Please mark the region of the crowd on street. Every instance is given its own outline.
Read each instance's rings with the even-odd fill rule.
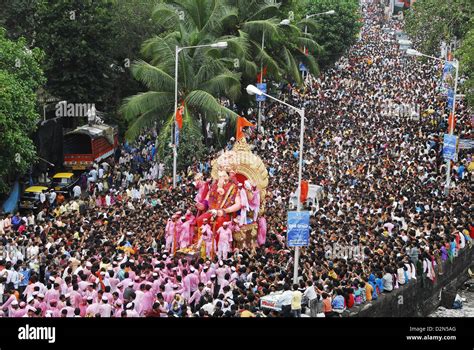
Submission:
[[[449,196],[444,195],[446,164],[442,156],[443,136],[447,129],[447,99],[438,93],[440,66],[405,56],[399,49],[393,31],[403,30],[403,22],[397,19],[385,20],[378,7],[366,3],[361,38],[336,64],[302,88],[286,85],[280,94],[288,103],[305,108],[307,113],[303,160],[303,178],[310,183],[323,186],[325,197],[304,207],[311,212],[310,246],[301,250],[298,283],[293,283],[293,250],[286,246],[287,214],[290,198],[296,190],[299,153],[299,116],[281,105],[269,104],[265,110],[261,130],[247,130],[247,141],[266,164],[269,172],[265,214],[268,229],[265,241],[257,247],[255,254],[246,249],[234,249],[226,259],[178,259],[165,245],[165,230],[168,218],[192,213],[196,189],[193,184],[197,172],[210,177],[211,162],[218,154],[212,153],[180,173],[178,185],[173,189],[169,169],[155,157],[156,132],[147,132],[130,145],[125,143],[113,161],[103,162],[84,174],[69,200],[46,197],[44,207],[37,213],[0,215],[0,317],[262,317],[339,316],[343,311],[374,300],[416,280],[425,284],[434,283],[446,264],[453,263],[459,251],[472,248],[474,229],[471,212],[474,165],[471,150],[461,150],[451,169],[451,186]],[[455,133],[462,138],[472,138],[472,118],[463,99],[458,100]],[[278,294],[281,311],[261,307],[261,298]],[[415,105],[419,113],[394,113],[388,105]],[[255,120],[256,110],[246,118]]]

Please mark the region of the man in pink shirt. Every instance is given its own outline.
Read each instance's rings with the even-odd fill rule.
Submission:
[[[10,296],[8,298],[2,306],[3,307],[1,307],[3,311],[7,311],[9,307],[12,303],[13,301],[17,301],[16,297],[14,293],[15,289],[14,291],[12,288]]]
[[[151,285],[146,285],[144,295],[143,295],[139,311],[139,315],[143,315],[151,310],[155,299],[155,295],[153,294]]]
[[[104,282],[105,286],[110,285],[111,289],[112,292],[116,291],[117,286],[120,281],[119,279],[115,277],[115,273],[113,270],[109,270],[107,274],[105,275]]]
[[[211,256],[213,245],[213,239],[214,239],[212,230],[210,225],[207,223],[208,221],[207,219],[203,219],[203,224],[201,227],[201,236],[197,244],[198,249],[199,253],[201,251],[201,247],[203,243],[205,244],[206,256],[206,257],[210,258]]]
[[[57,300],[50,300],[49,305],[46,311],[51,311],[52,313],[52,317],[60,317],[60,311],[58,307],[57,306]]]
[[[74,308],[70,306],[70,303],[69,303],[60,310],[61,314],[67,313],[65,317],[74,317]]]
[[[198,289],[199,279],[198,273],[194,266],[190,266],[190,272],[188,275],[190,279],[190,283],[191,295]]]
[[[129,286],[134,284],[133,280],[129,277],[129,273],[127,272],[125,272],[124,277],[125,277],[122,281],[117,284],[117,288],[119,288],[119,290],[122,286],[124,291],[128,286]]]
[[[84,291],[83,296],[87,297],[91,297],[93,301],[94,300],[97,300],[97,292],[94,288],[94,284],[90,282],[86,290]]]
[[[165,230],[165,238],[166,242],[165,246],[166,250],[170,251],[172,248],[176,223],[176,219],[177,219],[176,215],[173,215],[168,221]]]
[[[53,299],[58,300],[59,300],[60,294],[59,290],[60,288],[59,284],[58,283],[54,283],[51,289],[48,290],[45,294],[45,302],[48,303]]]
[[[232,231],[229,227],[229,222],[224,222],[222,227],[218,229],[219,238],[218,247],[218,258],[221,259],[227,260],[227,256],[230,249],[231,249],[232,235]]]
[[[204,287],[204,285],[203,283],[199,283],[198,285],[198,289],[193,293],[191,297],[188,301],[188,304],[192,306],[193,312],[195,312],[195,309],[201,298]]]
[[[14,317],[14,315],[19,309],[19,304],[17,300],[13,300],[7,308],[3,307],[3,310],[7,310],[7,317]]]
[[[20,307],[18,308],[13,312],[12,317],[18,318],[20,317],[24,317],[25,313],[26,314],[25,304],[26,303],[22,302],[20,303]]]
[[[169,304],[171,303],[174,297],[175,293],[174,291],[165,291],[161,293],[165,301]]]
[[[153,280],[152,285],[152,292],[155,296],[158,291],[159,291],[159,287],[163,282],[162,278],[159,276],[158,272],[153,272],[152,277]]]
[[[74,308],[78,308],[82,301],[82,297],[78,290],[79,290],[79,286],[76,284],[74,284],[71,292],[70,293],[69,292],[72,305]]]
[[[80,291],[85,291],[89,285],[90,282],[81,280],[77,283]]]
[[[179,241],[180,249],[186,248],[187,247],[191,245],[192,241],[192,226],[191,228],[192,221],[191,219],[187,219],[181,226],[180,237]]]
[[[83,270],[84,275],[87,277],[89,277],[91,274],[92,263],[88,261],[87,261],[85,265],[85,268]]]
[[[96,302],[93,302],[93,299],[90,295],[88,298],[87,296],[87,301],[88,305],[86,309],[86,316],[88,315],[95,316],[99,311],[100,304]]]
[[[45,295],[41,293],[40,292],[37,296],[37,300],[39,301],[38,305],[36,306],[37,310],[39,308],[41,311],[41,315],[44,316],[46,312],[47,308],[47,304],[44,299],[45,299]]]
[[[208,274],[209,268],[207,265],[205,265],[200,273],[200,277],[199,275],[200,281],[201,283],[206,284],[210,279],[210,275]]]
[[[195,221],[196,217],[194,216],[190,210],[187,210],[185,217],[187,221],[190,221],[190,244],[192,244],[194,240],[194,235],[196,222]]]
[[[140,276],[136,276],[134,280],[134,283],[132,285],[133,289],[137,291],[140,290],[142,283],[142,277]]]
[[[219,266],[216,270],[215,272],[217,279],[217,284],[220,285],[221,285],[227,272],[227,268],[228,267],[224,266],[223,260],[219,261]]]
[[[182,296],[187,300],[191,297],[191,278],[188,274],[187,270],[183,270],[182,275],[183,273],[183,292]]]
[[[122,300],[118,299],[119,300],[114,301],[113,306],[113,317],[118,318],[122,317],[121,316],[121,312],[123,311],[122,303],[123,305]]]
[[[231,269],[230,282],[235,281],[237,281],[239,277],[239,275],[237,271],[236,270],[235,266],[232,266]]]

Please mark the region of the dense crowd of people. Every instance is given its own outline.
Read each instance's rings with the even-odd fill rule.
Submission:
[[[366,4],[361,38],[335,66],[309,82],[305,89],[287,87],[280,93],[289,103],[307,108],[304,159],[304,180],[324,187],[325,199],[305,207],[312,212],[310,246],[301,250],[298,284],[293,284],[293,251],[286,246],[286,214],[291,195],[296,191],[299,141],[299,118],[283,106],[271,104],[264,112],[263,130],[249,132],[248,142],[267,165],[270,177],[265,210],[268,226],[266,241],[258,247],[255,254],[245,249],[231,251],[227,259],[178,259],[165,246],[165,229],[168,218],[177,212],[194,208],[194,175],[199,172],[209,177],[212,154],[181,173],[177,187],[173,189],[164,164],[155,158],[155,132],[144,134],[132,145],[125,144],[112,162],[103,162],[82,176],[69,201],[45,195],[43,209],[37,213],[5,215],[0,220],[2,259],[0,263],[0,315],[9,317],[216,317],[333,316],[353,307],[373,300],[415,280],[433,284],[446,261],[453,261],[460,249],[471,249],[474,232],[471,210],[473,164],[470,150],[462,150],[452,168],[450,195],[443,196],[446,167],[442,154],[442,136],[447,130],[446,98],[437,94],[439,66],[406,57],[398,50],[393,31],[404,29],[399,20],[385,20],[377,7]],[[457,106],[458,116],[455,134],[470,139],[472,124],[465,102],[461,100]],[[420,114],[387,113],[388,107],[396,104],[418,106]],[[261,307],[260,299],[268,295],[278,295],[281,312]]]

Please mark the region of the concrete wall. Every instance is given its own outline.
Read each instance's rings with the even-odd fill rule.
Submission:
[[[468,278],[467,270],[473,264],[474,258],[474,249],[466,248],[459,252],[459,256],[451,263],[448,261],[443,264],[443,275],[438,275],[438,267],[436,267],[436,280],[434,284],[428,279],[422,281],[420,276],[416,281],[412,281],[407,285],[393,291],[389,294],[383,294],[379,296],[378,300],[356,307],[344,312],[343,316],[358,317],[425,317],[437,309],[440,303],[440,297],[442,289],[451,290],[457,290]]]

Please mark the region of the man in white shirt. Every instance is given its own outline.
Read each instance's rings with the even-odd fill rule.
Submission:
[[[108,299],[107,296],[104,295],[102,298],[102,304],[100,304],[98,311],[102,318],[106,318],[111,317],[112,311],[113,311],[113,307],[108,303]]]
[[[75,198],[79,198],[81,195],[81,188],[77,183],[73,188],[73,197]]]
[[[45,195],[44,191],[42,191],[39,196],[40,203],[43,205],[46,201],[46,193]]]
[[[282,316],[285,317],[290,317],[291,315],[291,305],[293,298],[293,293],[290,289],[290,288],[289,284],[285,284],[284,287],[284,291],[279,298],[279,303],[281,304],[282,308]]]
[[[10,284],[10,282],[13,286],[13,289],[18,289],[19,284],[20,280],[20,276],[17,270],[18,270],[18,267],[16,266],[11,266],[10,269],[7,270],[6,285]]]
[[[3,235],[4,233],[4,219],[2,215],[0,215],[0,235]]]
[[[49,203],[51,207],[54,207],[55,205],[55,203],[57,195],[55,191],[51,190],[50,189],[49,196]]]
[[[89,171],[88,183],[92,182],[96,182],[97,180],[97,170],[94,169],[94,168]]]
[[[307,287],[303,294],[303,298],[308,301],[308,305],[310,309],[310,316],[312,317],[316,317],[317,313],[317,294],[315,288],[315,287],[311,281],[307,281]]]

